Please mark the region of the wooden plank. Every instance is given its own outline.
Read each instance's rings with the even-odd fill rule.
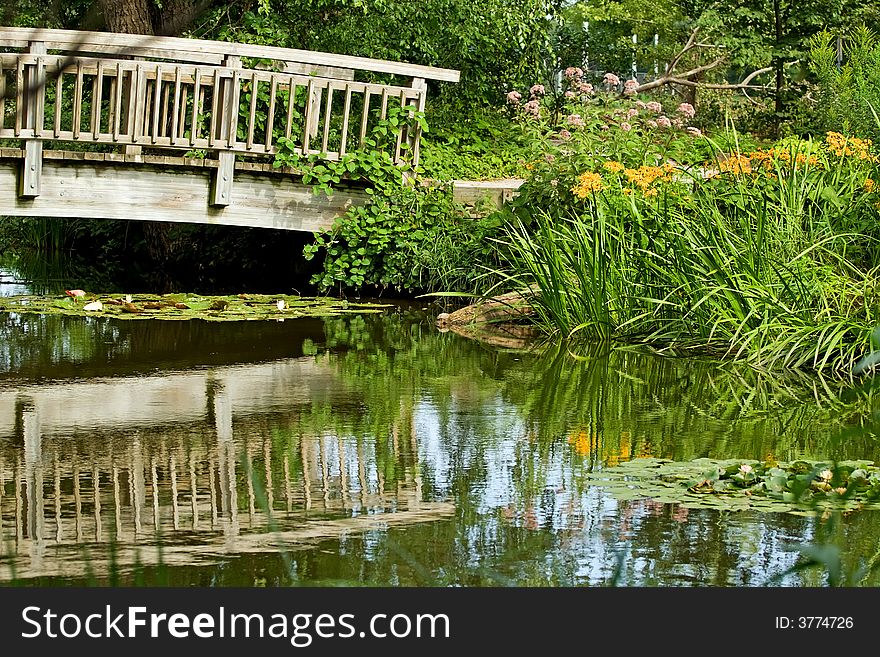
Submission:
[[[257,103],[259,83],[254,75],[251,78],[251,98],[247,128],[246,148],[250,150],[253,146]]]
[[[26,72],[21,71],[26,93],[22,97],[24,127],[31,131],[34,136],[40,136],[43,130],[46,84],[45,71],[41,57],[37,57],[34,63]],[[32,199],[40,196],[42,183],[43,145],[40,139],[26,139],[24,143],[24,157],[19,178],[18,197]],[[29,53],[39,55],[46,54],[45,44],[38,42],[31,42],[28,48]]]
[[[342,128],[341,141],[339,151],[341,155],[345,155],[347,142],[349,122],[350,109],[352,94],[351,87],[347,83],[345,91]]]
[[[211,169],[175,168],[142,164],[108,164],[84,161],[80,162],[46,160],[43,172],[43,194],[34,200],[17,199],[16,194],[17,162],[0,162],[0,214],[7,216],[60,216],[248,226],[312,232],[326,230],[350,204],[364,202],[367,197],[362,190],[339,188],[332,198],[313,194],[311,187],[291,181],[288,176],[268,176],[263,173],[238,172],[230,204],[221,208],[211,208],[205,202],[211,183]],[[126,189],[126,194],[119,195],[119,189]]]
[[[119,139],[122,113],[124,80],[125,72],[121,64],[117,62],[115,85],[113,122],[112,123],[112,136],[117,142]]]
[[[359,57],[269,46],[181,38],[65,30],[53,30],[42,28],[7,28],[0,29],[0,46],[15,47],[25,47],[29,42],[43,41],[49,50],[107,53],[116,53],[127,56],[135,55],[202,63],[218,63],[229,55],[308,65],[394,74],[410,78],[417,77],[442,81],[459,82],[460,72],[454,70]]]
[[[276,101],[276,96],[278,88],[277,77],[273,75],[271,80],[270,89],[270,98],[266,124],[265,146],[268,150],[272,147],[274,120]]]
[[[223,106],[221,101],[222,89],[221,85],[222,79],[220,69],[215,69],[214,74],[212,100],[211,118],[210,122],[209,137],[208,137],[210,146],[213,147],[215,139],[217,135],[218,125],[218,114],[221,110]]]
[[[14,127],[16,136],[20,135],[22,128],[24,106],[27,101],[27,96],[25,86],[24,64],[19,60],[16,70],[16,114]]]
[[[289,94],[287,112],[285,127],[285,138],[290,139],[292,131],[292,126],[297,86],[292,80],[289,84]]]
[[[199,129],[199,118],[201,115],[203,100],[203,91],[201,87],[201,76],[202,72],[200,68],[197,68],[195,78],[193,90],[193,105],[191,122],[190,141],[190,147],[194,144],[195,140],[198,136]]]
[[[151,137],[154,144],[159,136],[159,128],[160,106],[162,91],[162,71],[161,64],[156,64],[156,78],[154,81],[153,93],[152,124]]]
[[[178,66],[175,70],[175,76],[174,95],[172,111],[172,120],[171,133],[172,143],[176,143],[178,136],[178,127],[180,115],[181,87],[181,70]]]
[[[387,110],[389,93],[387,88],[383,88],[381,95],[381,105],[380,120],[385,120],[387,115]]]
[[[182,89],[181,96],[180,113],[178,127],[178,132],[176,136],[180,139],[184,138],[186,130],[187,107],[189,99],[188,95],[190,90],[185,85]]]
[[[238,123],[241,80],[241,70],[235,70],[233,74],[231,89],[231,99],[227,101],[224,112],[228,118],[229,124],[227,130],[226,145],[229,149],[237,142],[237,127]],[[240,63],[236,62],[239,67]]]
[[[405,131],[405,125],[401,125],[397,132],[393,160],[396,164],[400,162],[402,149],[401,148],[403,141],[403,135]],[[399,100],[401,109],[405,108],[406,102],[406,94],[402,91],[399,96]]]
[[[6,75],[6,71],[4,70],[4,66],[2,62],[0,62],[0,131],[5,127],[6,105],[7,88]]]
[[[218,166],[211,192],[210,205],[217,207],[224,207],[230,205],[232,194],[232,184],[234,175],[235,161],[235,154],[228,151],[223,151],[218,154]]]
[[[418,92],[416,108],[417,112],[424,112],[426,102],[427,90],[427,81],[422,78],[413,79],[412,88]],[[409,136],[410,145],[412,153],[411,158],[411,163],[413,168],[418,167],[420,152],[420,146],[421,128],[417,125],[414,129],[414,133]]]
[[[327,88],[327,97],[326,101],[321,151],[326,152],[328,148],[330,129],[330,124],[332,105],[332,98],[333,92],[332,88]]]
[[[366,137],[369,115],[369,109],[371,93],[368,90],[364,95],[364,99],[362,111],[361,123],[360,127],[358,147],[361,148]]]
[[[310,122],[308,122],[309,128],[309,138],[316,138],[318,131],[321,107],[321,102],[323,91],[323,87],[314,84],[314,81],[310,81],[311,87],[311,92],[309,96],[309,112]]]
[[[74,140],[79,139],[81,129],[82,113],[82,101],[84,81],[84,75],[81,61],[77,66],[74,94],[73,117],[73,125],[72,127]]]
[[[56,78],[55,83],[55,110],[54,114],[53,137],[57,139],[61,129],[62,110],[63,100],[63,73],[59,73]],[[2,90],[0,90],[0,98],[3,95]],[[2,125],[2,118],[0,118],[0,125]],[[2,112],[2,107],[0,107],[0,112]],[[0,72],[0,76],[2,76],[2,72]]]
[[[92,109],[92,137],[97,138],[101,133],[101,121],[102,99],[103,88],[104,66],[103,62],[99,62],[97,74],[94,79],[93,84]]]
[[[302,151],[302,155],[308,155],[309,151],[309,142],[310,138],[313,109],[313,104],[312,100],[314,92],[314,82],[310,80],[307,87],[305,111],[304,124],[304,129]]]

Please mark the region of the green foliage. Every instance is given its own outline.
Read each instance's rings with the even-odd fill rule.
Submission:
[[[875,34],[863,26],[850,34],[843,42],[845,61],[838,70],[836,38],[828,32],[822,32],[810,41],[810,66],[818,81],[816,116],[816,127],[822,131],[831,130],[872,138],[876,141],[880,138],[880,124],[873,113],[880,108],[880,43]]]
[[[632,153],[630,140],[600,142],[598,151],[578,150],[542,163],[515,203],[507,240],[513,259],[512,285],[537,288],[535,306],[546,329],[587,339],[614,339],[701,350],[744,359],[761,368],[805,367],[849,377],[853,364],[867,350],[870,331],[877,321],[875,292],[877,279],[876,160],[865,143],[830,134],[826,144],[791,141],[769,151],[718,153],[716,161],[686,166],[627,166],[606,158],[613,156],[628,164]]]
[[[365,204],[352,206],[327,232],[315,235],[315,241],[303,249],[307,261],[323,252],[322,271],[311,279],[321,290],[374,287],[381,289],[392,287],[400,291],[426,291],[472,286],[478,264],[490,259],[492,250],[482,235],[494,225],[487,221],[466,221],[463,208],[453,202],[451,190],[443,186],[415,184],[409,155],[396,164],[392,155],[399,136],[428,131],[428,127],[423,114],[409,107],[391,106],[386,118],[378,123],[357,150],[349,152],[337,161],[328,161],[314,155],[302,158],[291,140],[281,139],[274,165],[291,167],[302,175],[303,182],[312,185],[315,193],[332,194],[332,188],[344,179],[369,185],[366,191],[369,198]],[[401,139],[401,149],[408,154],[406,139]]]
[[[475,109],[465,120],[455,112],[435,113],[430,121],[435,127],[431,134],[423,137],[421,145],[421,165],[424,176],[432,180],[447,181],[458,179],[471,180],[480,180],[521,177],[525,175],[524,163],[529,150],[529,139],[519,126],[512,122],[508,116],[496,110],[483,110]]]
[[[257,12],[224,5],[215,10],[212,17],[196,32],[197,36],[211,35],[216,38],[338,53],[462,70],[462,83],[455,85],[441,84],[437,90],[447,103],[461,106],[500,103],[505,87],[535,78],[542,72],[549,54],[549,19],[553,4],[547,0],[435,0],[420,3],[385,1],[368,3],[361,0],[311,0],[295,3],[278,0],[265,0]]]

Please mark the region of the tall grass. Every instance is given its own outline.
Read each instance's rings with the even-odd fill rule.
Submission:
[[[655,188],[657,196],[642,196],[622,178],[604,177],[605,187],[558,217],[541,212],[509,224],[504,241],[511,252],[511,282],[539,290],[534,303],[541,324],[548,332],[592,340],[616,339],[681,349],[699,349],[748,361],[759,368],[806,368],[847,375],[855,361],[869,350],[871,329],[877,324],[877,291],[880,280],[875,264],[877,240],[871,234],[850,232],[864,226],[872,196],[863,192],[865,170],[844,170],[814,145],[800,143],[785,157],[766,158],[761,171],[730,170],[709,180],[685,170]]]

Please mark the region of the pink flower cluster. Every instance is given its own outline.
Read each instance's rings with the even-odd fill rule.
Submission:
[[[695,108],[691,104],[687,103],[681,103],[676,110],[689,120],[695,116]]]
[[[659,102],[651,101],[646,104],[646,109],[654,113],[658,113],[659,114],[662,110],[662,106]]]
[[[536,98],[537,96],[541,96],[545,94],[545,89],[544,85],[539,84],[535,84],[529,89],[531,98]]]
[[[620,84],[620,80],[618,76],[610,72],[605,74],[603,80],[604,84],[610,87],[616,87]]]
[[[573,114],[568,116],[566,120],[569,125],[576,128],[583,127],[585,123],[582,117],[578,114]]]
[[[579,90],[581,94],[590,95],[594,93],[594,89],[592,84],[588,83],[581,83],[579,86]]]
[[[522,109],[525,113],[537,118],[540,114],[540,104],[538,100],[532,99],[523,105]]]
[[[507,93],[506,97],[509,104],[516,105],[521,101],[522,97],[520,93],[514,90]]]
[[[636,95],[638,86],[638,81],[634,79],[628,79],[624,84],[624,89],[623,91],[624,95]]]
[[[656,122],[658,126],[663,128],[667,128],[671,127],[672,123],[668,117],[664,116],[660,116]]]
[[[583,74],[583,70],[578,67],[567,67],[564,72],[565,78],[569,80],[578,81],[582,78]]]

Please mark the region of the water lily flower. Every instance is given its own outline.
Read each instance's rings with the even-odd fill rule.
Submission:
[[[818,476],[822,479],[826,481],[830,480],[832,478],[833,474],[830,469],[824,469],[826,470],[821,471]]]
[[[752,472],[753,471],[753,467],[751,465],[747,464],[741,464],[739,468],[739,470],[743,475],[748,474]]]

